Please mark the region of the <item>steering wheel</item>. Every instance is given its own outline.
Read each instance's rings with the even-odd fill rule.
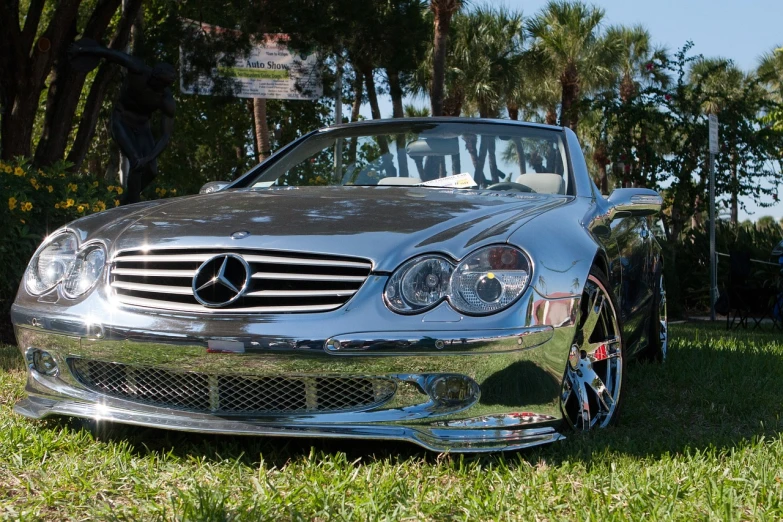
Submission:
[[[525,185],[519,183],[513,182],[500,182],[487,187],[487,190],[503,190],[523,192],[530,193],[534,191],[529,187]]]

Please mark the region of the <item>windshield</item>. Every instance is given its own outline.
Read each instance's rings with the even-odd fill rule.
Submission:
[[[483,123],[431,122],[401,122],[361,125],[330,130],[313,135],[273,162],[265,169],[263,164],[257,174],[235,185],[261,189],[274,186],[323,186],[336,185],[369,186],[421,186],[448,188],[488,188],[548,194],[572,194],[566,151],[561,131],[531,126]]]

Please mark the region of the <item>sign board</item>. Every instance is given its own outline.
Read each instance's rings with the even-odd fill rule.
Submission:
[[[718,117],[714,114],[709,114],[709,150],[710,154],[716,154],[719,152],[718,131]]]
[[[472,176],[468,173],[460,173],[460,174],[448,176],[441,178],[416,184],[419,186],[438,187],[447,188],[471,188],[477,186],[477,185]]]
[[[312,100],[321,97],[323,92],[320,75],[317,66],[317,59],[314,54],[302,55],[289,51],[286,43],[289,35],[281,34],[266,34],[262,40],[256,41],[248,54],[237,56],[233,64],[220,66],[212,70],[212,75],[233,79],[234,96],[245,98],[255,98],[301,100]],[[214,85],[213,79],[207,75],[198,75],[194,83],[186,84],[183,79],[185,75],[180,74],[180,88],[184,94],[213,95]],[[198,25],[202,31],[222,32],[224,29],[197,22],[187,21]],[[188,69],[188,58],[181,46],[180,51],[180,63],[183,70]]]

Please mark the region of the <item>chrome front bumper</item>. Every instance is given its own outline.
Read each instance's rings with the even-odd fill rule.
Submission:
[[[562,417],[559,400],[562,378],[573,333],[578,299],[571,297],[557,300],[532,299],[521,315],[524,326],[511,328],[485,321],[487,329],[474,328],[479,322],[454,324],[447,311],[415,330],[395,331],[389,328],[371,332],[298,336],[278,323],[285,335],[225,335],[232,326],[230,320],[209,318],[209,329],[191,317],[171,315],[155,317],[153,328],[130,328],[135,316],[150,323],[150,315],[126,310],[96,322],[97,314],[57,315],[15,305],[11,313],[22,354],[31,349],[47,350],[56,359],[60,373],[51,377],[28,368],[27,397],[15,406],[16,412],[31,418],[65,415],[161,428],[209,433],[406,440],[436,451],[474,452],[519,449],[559,440]],[[284,376],[300,379],[363,376],[393,380],[397,392],[387,401],[351,411],[250,412],[195,411],[101,392],[79,380],[67,362],[76,358],[166,371],[253,378]],[[455,375],[469,384],[462,391],[436,391],[432,382]],[[548,320],[547,310],[556,308],[568,311],[557,327],[535,322]],[[242,331],[275,331],[275,325],[257,324]],[[325,325],[309,325],[308,331],[327,331]],[[340,332],[341,320],[336,319],[329,331]]]

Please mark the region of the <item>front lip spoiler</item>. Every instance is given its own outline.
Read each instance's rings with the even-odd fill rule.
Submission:
[[[158,412],[151,414],[92,403],[49,399],[35,396],[31,396],[15,404],[14,410],[25,417],[39,419],[54,415],[70,416],[140,426],[189,432],[233,435],[272,436],[355,439],[392,440],[412,442],[428,450],[439,452],[474,453],[493,451],[510,451],[534,447],[554,442],[566,438],[552,427],[517,429],[499,429],[495,428],[467,429],[381,425],[326,425],[310,424],[303,426],[257,422],[245,419],[234,419],[209,415],[178,412],[174,415]]]

